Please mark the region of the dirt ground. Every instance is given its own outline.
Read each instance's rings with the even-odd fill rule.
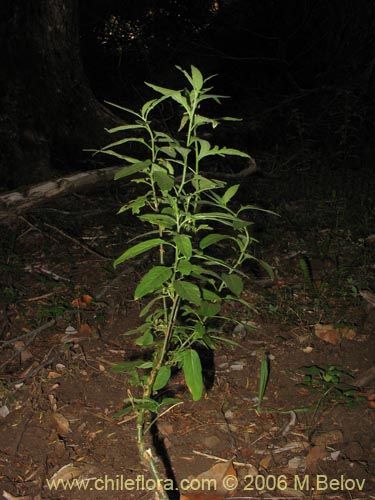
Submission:
[[[288,177],[279,181],[251,180],[251,188],[243,190],[242,197],[253,197],[258,204],[277,211],[281,216],[254,215],[258,240],[257,255],[272,265],[277,275],[274,282],[257,269],[249,269],[245,295],[257,309],[252,313],[230,305],[227,313],[253,327],[251,332],[226,323],[218,327],[220,335],[235,341],[237,345],[220,344],[206,364],[207,391],[199,402],[192,401],[181,374],[177,372],[166,390],[183,401],[161,416],[149,441],[165,478],[173,478],[175,486],[202,473],[230,478],[225,491],[185,493],[185,498],[218,500],[233,495],[237,498],[375,499],[375,294],[375,212],[367,173],[346,173],[346,184],[340,174],[319,184],[319,176],[303,183],[301,178],[294,180],[301,189],[288,191]],[[125,375],[111,371],[114,364],[136,357],[138,349],[125,333],[137,325],[140,304],[133,301],[134,288],[150,263],[144,258],[113,270],[113,261],[140,230],[137,221],[116,214],[123,196],[118,187],[99,192],[65,197],[31,212],[2,228],[1,273],[0,491],[4,499],[155,499],[154,487],[137,454],[135,417],[131,414],[117,419],[112,416],[121,409],[130,389],[136,396]],[[259,392],[261,359],[268,359],[269,375],[264,394]],[[308,383],[305,367],[320,367]],[[366,186],[356,193],[354,185],[360,177]],[[77,482],[55,486],[59,481],[74,478]],[[172,490],[169,498],[179,499],[178,490]],[[218,462],[224,464],[219,471],[211,468]],[[339,367],[338,379],[329,377]],[[350,394],[345,384],[357,387]]]

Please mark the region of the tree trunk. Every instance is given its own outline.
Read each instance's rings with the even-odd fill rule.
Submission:
[[[1,185],[12,187],[39,181],[64,171],[64,165],[90,160],[90,154],[81,151],[86,148],[99,148],[109,141],[103,128],[117,125],[121,122],[97,101],[90,88],[80,58],[77,0],[4,0],[0,10],[0,36],[5,44],[5,70],[0,77],[0,148],[2,152],[0,178]]]

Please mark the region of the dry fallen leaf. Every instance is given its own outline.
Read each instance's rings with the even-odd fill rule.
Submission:
[[[56,472],[53,475],[50,479],[51,483],[53,481],[57,482],[58,481],[67,481],[71,480],[80,476],[84,471],[82,468],[76,466],[71,463],[66,465],[62,467]]]
[[[56,398],[53,394],[49,394],[48,396],[51,408],[52,411],[56,412],[57,408],[57,402]]]
[[[33,497],[29,495],[25,496],[15,496],[5,490],[3,490],[3,498],[7,500],[32,500],[33,498]]]
[[[332,324],[316,324],[314,328],[316,336],[322,340],[334,345],[338,345],[343,339],[352,340],[356,337],[356,333],[353,329],[346,327],[339,328]]]
[[[93,300],[93,297],[87,294],[83,294],[78,298],[74,299],[71,301],[71,305],[76,308],[85,308],[90,305]]]
[[[234,494],[234,491],[231,493],[227,486],[231,486],[237,482],[237,475],[231,460],[225,462],[216,464],[208,470],[200,474],[194,478],[188,478],[195,483],[204,485],[211,484],[217,485],[215,491],[200,491],[194,490],[190,491],[186,490],[180,495],[180,500],[221,500],[230,496],[230,493]]]
[[[85,337],[91,337],[93,333],[93,330],[91,326],[87,323],[81,323],[79,330],[79,336],[80,338]]]
[[[268,470],[268,468],[273,458],[271,454],[268,454],[261,459],[259,463],[260,467],[266,470]]]
[[[313,474],[317,472],[318,468],[318,464],[319,460],[321,460],[325,458],[329,455],[324,446],[323,446],[318,445],[311,448],[306,458],[306,466],[309,472]]]
[[[53,418],[57,430],[59,434],[63,437],[67,436],[71,431],[69,422],[67,418],[61,414],[59,413],[54,413],[52,418]]]
[[[368,402],[369,406],[371,409],[375,409],[375,393],[371,394],[366,395]]]

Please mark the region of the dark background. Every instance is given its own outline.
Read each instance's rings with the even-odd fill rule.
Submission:
[[[242,123],[223,127],[218,132],[218,141],[224,141],[228,146],[241,147],[254,156],[264,171],[281,172],[284,164],[303,168],[358,169],[372,157],[375,86],[375,2],[371,0],[194,0],[190,1],[110,0],[5,0],[0,6],[0,35],[3,61],[0,76],[0,180],[1,188],[8,189],[72,172],[104,166],[104,158],[94,160],[85,148],[99,148],[110,141],[103,129],[122,122],[127,117],[116,115],[104,103],[106,99],[135,109],[152,96],[144,81],[171,87],[183,85],[175,64],[187,69],[193,63],[204,75],[219,74],[213,81],[216,92],[231,96],[215,114],[227,114],[244,118]],[[166,127],[178,111],[167,107],[154,119]]]

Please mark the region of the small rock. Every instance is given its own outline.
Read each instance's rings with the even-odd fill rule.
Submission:
[[[10,412],[7,406],[6,405],[2,405],[0,408],[0,417],[5,418],[9,415]],[[1,405],[1,401],[0,403]]]
[[[302,351],[307,354],[311,353],[313,351],[313,347],[312,346],[308,346],[304,348],[303,347]]]
[[[233,420],[234,416],[234,415],[233,411],[229,409],[230,410],[225,411],[224,418],[225,416],[225,419],[229,421],[229,420]]]

